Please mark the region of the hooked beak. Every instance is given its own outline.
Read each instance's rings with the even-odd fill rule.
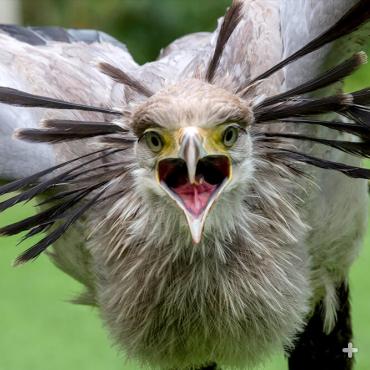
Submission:
[[[218,198],[228,182],[231,178],[231,166],[230,159],[224,155],[207,155],[202,143],[202,137],[196,128],[188,127],[185,131],[181,141],[179,153],[179,158],[170,158],[159,161],[157,168],[158,179],[161,186],[183,211],[186,217],[194,244],[198,244],[201,240],[203,230],[206,219],[213,205]]]

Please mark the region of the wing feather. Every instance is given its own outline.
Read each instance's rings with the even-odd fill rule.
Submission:
[[[282,36],[284,44],[284,58],[292,54],[314,38],[326,30],[345,14],[348,10],[356,4],[359,0],[283,0],[281,3],[281,22]],[[320,73],[324,69],[338,63],[347,58],[355,52],[360,51],[366,44],[370,30],[370,25],[369,23],[349,36],[339,40],[303,58],[287,67],[285,71],[286,82],[287,88],[292,88]]]
[[[96,65],[98,61],[115,62],[129,71],[134,71],[139,67],[124,47],[118,47],[108,42],[109,38],[96,31],[94,35],[86,31],[78,31],[72,32],[57,28],[32,29],[15,26],[0,26],[0,86],[4,86],[38,95],[51,96],[61,100],[82,101],[88,105],[94,105],[98,107],[112,106],[123,107],[124,88],[107,77],[99,71]],[[56,156],[55,149],[45,145],[34,145],[13,139],[12,134],[17,128],[36,129],[40,121],[48,117],[43,110],[12,107],[0,103],[0,180],[13,180],[39,171],[49,166],[54,165]],[[78,119],[104,121],[105,114],[83,114],[75,112],[64,112],[60,118]],[[58,118],[58,111],[51,110],[51,114],[54,118]],[[68,43],[64,42],[68,36]],[[58,40],[62,42],[49,42]]]
[[[46,45],[51,42],[74,43],[79,42],[83,42],[87,44],[98,43],[108,43],[125,51],[127,51],[126,45],[109,35],[101,31],[86,29],[66,29],[59,27],[25,27],[14,25],[2,24],[0,27],[0,32],[4,33],[18,40],[31,45]]]
[[[0,31],[0,86],[4,86],[38,95],[55,97],[57,99],[83,102],[88,105],[122,107],[125,103],[125,87],[100,72],[98,68],[98,61],[116,64],[129,73],[135,75],[139,67],[123,45],[109,36],[97,31],[77,30],[65,30],[58,28],[24,28],[13,26],[1,26]],[[65,157],[74,157],[92,150],[87,145],[75,144],[66,150],[57,146],[51,146],[43,144],[35,144],[13,139],[13,132],[17,129],[37,129],[40,122],[48,118],[85,121],[106,121],[110,119],[104,114],[87,112],[49,110],[47,116],[44,109],[36,108],[23,108],[0,104],[0,182],[23,178],[63,162]],[[64,239],[54,243],[51,257],[58,267],[86,285],[92,296],[89,255],[85,247],[84,224],[74,225]]]

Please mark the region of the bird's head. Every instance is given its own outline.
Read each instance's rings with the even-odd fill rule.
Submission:
[[[147,183],[143,191],[154,193],[160,196],[170,198],[174,207],[181,209],[187,221],[193,241],[199,244],[207,217],[218,199],[223,197],[225,193],[244,183],[243,179],[252,171],[250,158],[251,152],[251,142],[248,129],[253,119],[252,110],[237,96],[223,89],[198,80],[189,80],[159,91],[136,109],[133,115],[132,127],[137,137],[136,155],[141,169],[139,182],[143,181]],[[168,201],[162,203],[168,205]]]

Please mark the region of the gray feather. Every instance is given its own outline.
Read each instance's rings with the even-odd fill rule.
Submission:
[[[46,45],[50,42],[72,43],[83,42],[87,44],[98,43],[109,43],[123,50],[127,51],[127,47],[123,44],[111,36],[101,31],[94,30],[70,29],[66,29],[59,27],[26,27],[11,25],[0,25],[0,31],[1,31],[11,36],[20,41],[36,46]]]

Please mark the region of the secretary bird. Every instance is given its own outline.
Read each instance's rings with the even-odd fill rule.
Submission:
[[[153,368],[178,369],[258,366],[273,350],[285,350],[291,370],[350,370],[354,364],[342,350],[352,339],[348,281],[349,268],[358,254],[367,224],[367,181],[370,170],[361,167],[361,159],[370,156],[370,88],[343,94],[340,83],[368,60],[359,49],[369,35],[370,0],[234,0],[214,33],[191,34],[178,39],[162,51],[157,61],[138,66],[123,44],[98,31],[2,26],[0,37],[0,154],[0,175],[6,183],[0,189],[0,195],[7,195],[0,204],[0,212],[22,202],[37,198],[38,213],[0,229],[1,236],[26,232],[22,239],[41,234],[43,238],[16,259],[16,266],[46,253],[55,265],[84,285],[86,289],[75,301],[96,306],[115,343],[128,355]]]

